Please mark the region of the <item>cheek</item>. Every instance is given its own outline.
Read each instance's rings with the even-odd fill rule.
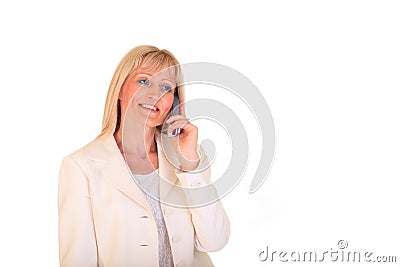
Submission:
[[[163,106],[166,112],[168,113],[172,106],[173,102],[173,95],[170,95],[163,97],[162,102],[163,100]]]
[[[167,116],[172,106],[173,101],[173,97],[165,95],[165,96],[160,99],[159,101],[163,108],[162,109],[162,113],[161,115],[164,119]]]
[[[128,103],[135,100],[140,93],[139,86],[133,85],[127,85],[129,86],[124,86],[121,90],[120,99],[124,100],[123,101],[123,102]]]

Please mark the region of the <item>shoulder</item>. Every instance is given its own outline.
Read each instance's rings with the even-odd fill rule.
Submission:
[[[94,139],[82,147],[69,154],[64,157],[63,161],[68,160],[73,160],[77,162],[81,162],[89,160],[100,161],[105,161],[109,158],[112,153],[114,148],[113,145],[113,136],[105,136]]]

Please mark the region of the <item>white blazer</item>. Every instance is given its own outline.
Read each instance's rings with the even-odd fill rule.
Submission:
[[[135,182],[120,152],[113,136],[109,135],[94,140],[82,148],[64,158],[60,169],[58,198],[59,218],[59,258],[61,267],[108,267],[159,266],[158,255],[158,242],[157,229],[151,208],[144,194]],[[212,204],[196,208],[180,208],[161,203],[163,213],[169,236],[175,266],[214,266],[206,252],[216,251],[224,247],[230,236],[230,226],[229,221],[221,204],[218,200]],[[168,161],[160,146],[160,136],[157,132],[156,139],[159,158],[159,176],[168,178],[168,183],[160,186],[160,194],[164,197],[175,194],[176,185],[188,187],[197,187],[210,183],[210,168],[197,173],[185,173],[175,169]],[[191,197],[185,193],[186,200]]]

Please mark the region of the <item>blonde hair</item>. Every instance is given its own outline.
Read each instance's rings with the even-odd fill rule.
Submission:
[[[121,117],[118,99],[120,91],[127,77],[134,71],[139,68],[144,68],[148,70],[162,70],[174,66],[178,84],[177,88],[180,100],[182,103],[184,100],[184,89],[180,82],[182,82],[181,69],[179,63],[172,53],[164,49],[161,50],[154,46],[142,45],[143,46],[138,46],[130,50],[122,59],[119,63],[115,71],[109,86],[104,110],[102,126],[102,132],[95,138],[99,138],[104,135],[113,134],[119,126]],[[160,127],[156,129],[160,132]]]

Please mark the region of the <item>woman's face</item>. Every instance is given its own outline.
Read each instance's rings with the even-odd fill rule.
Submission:
[[[173,71],[168,70],[159,72],[158,70],[151,71],[143,69],[138,69],[128,76],[120,91],[119,97],[121,104],[121,119],[123,119],[126,113],[125,124],[127,119],[130,122],[144,126],[155,127],[163,123],[171,108],[175,91],[176,81]]]

